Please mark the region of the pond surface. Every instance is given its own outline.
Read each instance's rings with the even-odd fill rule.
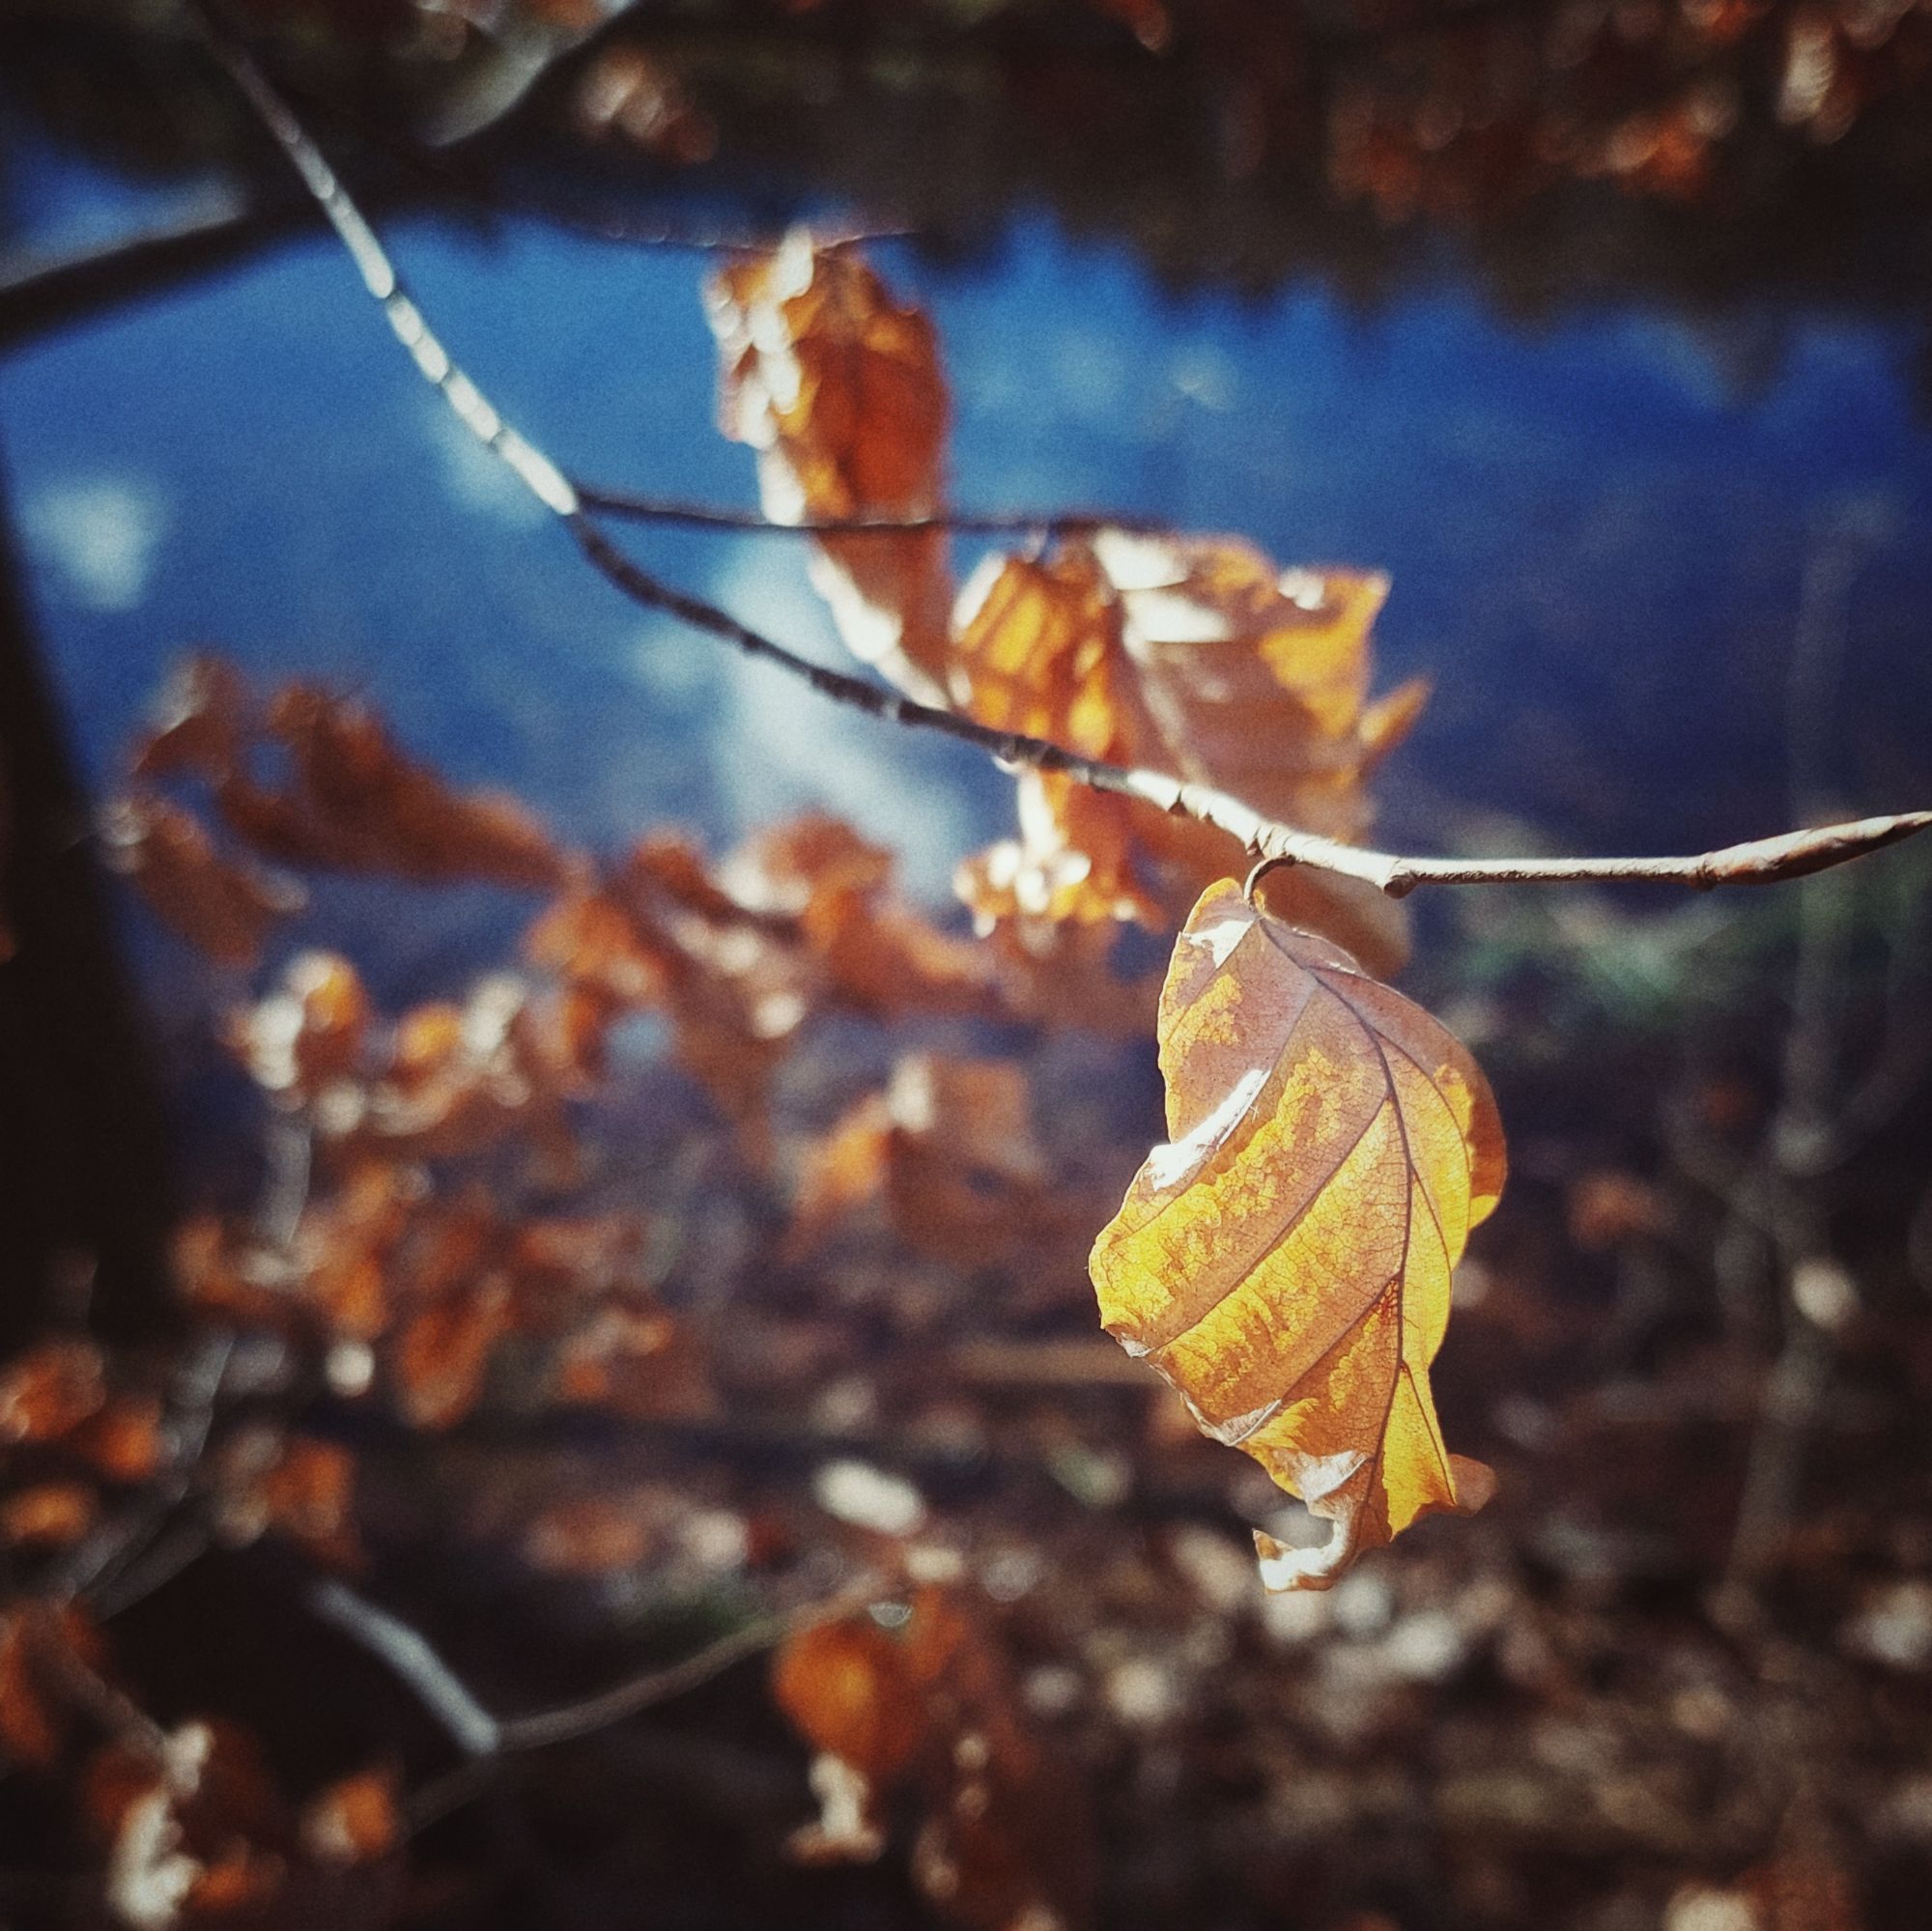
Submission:
[[[1132,257],[1016,213],[997,246],[961,265],[884,244],[878,265],[937,318],[954,393],[954,497],[974,508],[1109,505],[1253,538],[1283,562],[1339,561],[1387,570],[1395,586],[1378,633],[1381,683],[1426,671],[1437,696],[1381,783],[1388,838],[1439,847],[1504,816],[1576,850],[1696,848],[1786,824],[1787,669],[1800,620],[1821,625],[1837,687],[1820,737],[1847,810],[1904,809],[1932,797],[1932,436],[1911,394],[1912,328],[1840,312],[1754,309],[1696,322],[1636,302],[1601,302],[1534,328],[1497,314],[1447,250],[1417,292],[1361,313],[1311,278],[1259,301],[1161,288]],[[897,846],[918,888],[940,897],[954,859],[1007,825],[1006,781],[962,750],[895,736],[620,600],[457,426],[402,355],[336,246],[317,234],[195,285],[34,342],[0,360],[0,438],[43,639],[86,769],[102,781],[175,654],[211,641],[261,675],[318,674],[366,692],[412,747],[461,780],[518,790],[574,838],[611,847],[666,819],[719,839],[808,804],[835,809]],[[615,249],[512,219],[491,229],[415,214],[391,225],[393,246],[428,314],[504,412],[568,468],[610,484],[751,505],[752,458],[712,427],[714,364],[694,254]],[[445,984],[451,959],[500,941],[514,914],[486,892],[396,903],[363,894],[315,914],[392,999]],[[633,531],[650,564],[797,644],[837,653],[797,548],[785,540]],[[44,152],[14,168],[16,237],[51,250],[156,213],[157,199]]]

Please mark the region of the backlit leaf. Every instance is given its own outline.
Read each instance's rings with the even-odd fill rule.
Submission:
[[[964,589],[955,618],[954,696],[982,723],[1037,735],[1110,763],[1150,768],[1226,790],[1281,822],[1350,840],[1371,822],[1364,781],[1419,713],[1425,691],[1413,683],[1370,703],[1370,630],[1388,587],[1378,574],[1278,569],[1251,546],[1230,539],[1173,539],[1104,530],[1038,558],[992,558]],[[1020,838],[995,846],[962,871],[959,889],[984,923],[1015,918],[1172,925],[1207,883],[1243,864],[1238,841],[1213,827],[1050,774],[1024,772],[1019,779]],[[1272,910],[1347,944],[1378,971],[1394,970],[1406,951],[1402,908],[1362,883],[1298,869],[1273,874],[1266,888]]]
[[[709,282],[705,298],[721,362],[721,420],[725,434],[757,449],[763,508],[774,520],[921,515],[940,507],[948,409],[934,328],[921,311],[895,302],[875,274],[849,249],[817,251],[805,231],[795,231],[777,250],[743,257]],[[852,652],[917,697],[942,699],[952,586],[943,533],[831,534],[814,543],[811,573]]]
[[[1336,1525],[1325,1547],[1293,1550],[1258,1536],[1269,1588],[1327,1587],[1362,1549],[1381,1545],[1427,1511],[1478,1508],[1492,1485],[1487,1468],[1445,1451],[1426,1373],[1447,1327],[1451,1275],[1471,1228],[1492,1210],[1505,1175],[1502,1132],[1487,1084],[1470,1056],[1431,1016],[1370,978],[1337,948],[1258,911],[1226,880],[1206,892],[1178,941],[1157,1023],[1170,1140],[1150,1153],[1116,1217],[1095,1241],[1091,1265],[1105,1326],[1183,1392],[1204,1431],[1254,1456],[1280,1485]]]

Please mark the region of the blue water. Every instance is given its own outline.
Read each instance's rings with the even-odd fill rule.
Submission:
[[[1846,808],[1892,809],[1932,799],[1932,437],[1911,395],[1909,329],[1821,311],[1688,320],[1633,303],[1590,308],[1533,330],[1495,312],[1447,265],[1416,294],[1366,314],[1308,280],[1261,302],[1163,291],[1126,252],[1069,240],[1042,218],[1019,216],[991,256],[942,268],[896,244],[875,259],[938,320],[955,395],[954,496],[970,506],[1108,504],[1248,535],[1285,561],[1344,561],[1389,570],[1395,588],[1378,635],[1384,681],[1426,670],[1438,696],[1382,786],[1391,837],[1436,840],[1483,814],[1510,814],[1581,850],[1698,846],[1783,825],[1787,667],[1806,567],[1848,555],[1836,703],[1823,735]],[[856,720],[618,598],[456,425],[401,354],[336,247],[319,236],[0,358],[0,439],[44,639],[86,769],[102,781],[175,653],[213,641],[263,675],[320,674],[367,692],[411,744],[463,781],[511,785],[576,839],[611,846],[667,818],[721,839],[789,808],[826,805],[901,847],[912,882],[938,896],[955,859],[1006,826],[1007,784],[971,755]],[[611,483],[751,505],[753,459],[712,428],[714,363],[694,256],[616,250],[517,221],[494,232],[419,216],[394,225],[393,245],[428,314],[503,412],[570,469]],[[637,531],[651,564],[808,649],[837,651],[795,548],[778,540]],[[44,156],[15,214],[48,247],[139,217],[152,200]]]

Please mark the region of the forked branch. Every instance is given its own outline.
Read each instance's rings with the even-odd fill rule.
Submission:
[[[557,464],[507,423],[449,355],[405,289],[387,253],[314,140],[243,47],[196,6],[195,14],[209,43],[288,157],[356,264],[364,283],[426,380],[439,388],[460,420],[570,530],[586,560],[628,597],[783,668],[824,696],[876,718],[973,744],[1006,765],[1065,775],[1091,787],[1149,802],[1164,811],[1208,823],[1234,836],[1265,866],[1299,865],[1363,881],[1395,897],[1420,885],[1656,881],[1708,888],[1722,884],[1767,883],[1814,873],[1932,826],[1932,811],[1908,812],[1797,832],[1688,857],[1429,859],[1364,850],[1272,820],[1231,794],[1151,770],[1128,768],[1083,757],[1046,740],[991,728],[952,710],[908,699],[864,678],[820,666],[703,600],[665,582],[619,550],[592,514],[644,516],[646,500],[580,488]],[[903,527],[1010,527],[1009,520],[937,518]],[[718,514],[683,505],[683,521],[715,522]],[[1052,521],[1092,528],[1089,519]]]

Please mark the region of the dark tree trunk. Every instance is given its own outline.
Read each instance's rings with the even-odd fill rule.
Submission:
[[[23,577],[12,542],[0,471],[0,923],[7,936],[0,970],[0,1343],[16,1344],[48,1318],[89,1312],[102,1336],[130,1341],[161,1330],[173,1320],[164,1265],[170,1196],[160,1111],[136,1008],[117,954],[84,798],[35,645]]]

